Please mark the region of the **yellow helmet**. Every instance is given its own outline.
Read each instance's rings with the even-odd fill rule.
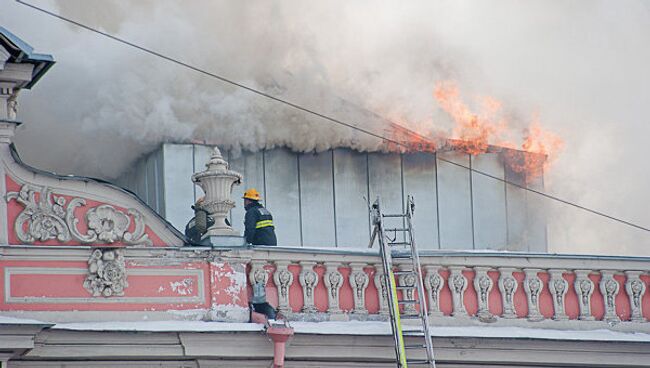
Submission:
[[[248,188],[244,193],[243,197],[244,199],[248,199],[258,201],[261,199],[260,193],[254,188]]]

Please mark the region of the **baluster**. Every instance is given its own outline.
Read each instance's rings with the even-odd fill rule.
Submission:
[[[375,286],[378,292],[379,306],[379,314],[386,317],[389,313],[388,300],[388,295],[385,275],[380,265],[379,267],[375,266],[376,271],[374,279]]]
[[[439,267],[435,266],[428,265],[424,267],[426,274],[424,281],[424,285],[426,289],[427,294],[429,315],[434,316],[442,316],[443,314],[440,309],[440,304],[439,295],[440,291],[444,285],[444,280],[439,273]]]
[[[600,283],[600,291],[603,296],[605,305],[605,314],[603,319],[608,322],[620,322],[620,319],[616,312],[616,296],[620,290],[620,286],[618,282],[614,279],[614,271],[607,270],[601,272],[602,275]]]
[[[501,293],[502,299],[503,309],[503,313],[502,317],[509,319],[517,318],[514,301],[514,295],[518,287],[518,281],[513,277],[514,268],[499,268],[500,275],[498,283],[499,289]]]
[[[301,261],[301,271],[299,277],[299,281],[302,287],[304,304],[302,310],[305,313],[313,313],[317,312],[314,301],[314,292],[319,280],[318,275],[314,270],[315,262]]]
[[[349,277],[349,281],[352,287],[354,296],[354,308],[353,313],[362,314],[367,314],[368,312],[365,306],[365,293],[369,283],[369,278],[368,274],[364,271],[365,263],[351,263],[351,272]]]
[[[540,321],[544,319],[539,310],[539,296],[543,288],[543,284],[541,280],[538,276],[539,269],[524,269],[525,276],[524,285],[524,289],[526,293],[527,297],[528,305],[528,320],[533,321]]]
[[[493,287],[493,280],[488,275],[488,270],[491,268],[485,267],[474,267],[475,274],[474,281],[474,287],[477,293],[478,305],[477,317],[484,322],[493,322],[497,320],[495,318],[489,310],[489,294]]]
[[[416,282],[415,274],[412,273],[408,274],[399,276],[399,286],[405,286],[414,287]],[[403,289],[402,292],[403,296],[402,299],[407,300],[415,300],[415,288]],[[415,304],[404,304],[404,314],[417,314],[418,309]],[[398,266],[401,271],[409,270],[412,268],[412,264],[401,264]]]
[[[639,278],[644,272],[636,271],[626,271],[625,273],[627,277],[625,288],[630,301],[631,311],[630,321],[635,322],[646,322],[646,320],[643,316],[643,308],[642,301],[643,295],[646,289],[646,284]]]
[[[595,318],[591,312],[591,297],[595,289],[593,281],[588,276],[593,272],[590,270],[576,270],[576,279],[574,283],[574,287],[578,296],[580,311],[579,320],[593,321]]]
[[[269,277],[269,271],[263,267],[268,263],[262,260],[253,260],[251,263],[251,270],[249,274],[249,281],[251,285],[262,282],[265,286],[267,284]]]
[[[565,296],[568,290],[568,282],[562,277],[565,270],[549,269],[550,278],[549,283],[549,288],[553,298],[554,312],[553,320],[568,320],[568,317],[566,313],[564,304],[565,300]]]
[[[326,271],[324,275],[324,283],[328,291],[328,313],[333,314],[341,314],[342,312],[339,306],[339,291],[343,284],[343,276],[337,269],[342,265],[337,262],[326,262],[325,265]]]
[[[289,291],[290,287],[293,283],[294,279],[293,273],[289,271],[288,267],[290,262],[288,261],[276,261],[276,269],[273,275],[273,279],[277,288],[278,298],[278,310],[282,313],[286,315],[292,312],[289,301]]]
[[[453,308],[452,316],[457,317],[467,317],[467,313],[466,309],[464,305],[464,293],[468,285],[467,278],[463,275],[462,271],[464,267],[455,266],[453,267],[449,267],[450,273],[449,282],[449,286],[451,290],[452,294]]]

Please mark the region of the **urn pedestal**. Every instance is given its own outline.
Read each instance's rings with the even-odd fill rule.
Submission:
[[[240,185],[243,176],[237,172],[230,170],[228,163],[224,160],[218,147],[215,147],[211,155],[210,159],[206,164],[206,170],[196,173],[192,175],[192,180],[196,185],[200,186],[205,194],[205,198],[201,203],[196,205],[207,212],[209,216],[213,218],[214,224],[208,228],[206,233],[202,237],[201,244],[205,245],[220,246],[239,246],[244,245],[243,237],[239,233],[226,223],[226,219],[231,209],[235,207],[235,202],[231,199],[232,189],[234,185]]]

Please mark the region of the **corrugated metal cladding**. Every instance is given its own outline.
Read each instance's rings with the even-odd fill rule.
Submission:
[[[427,153],[398,154],[362,153],[346,149],[336,149],[320,153],[296,153],[281,148],[253,153],[247,151],[238,155],[224,154],[232,169],[244,174],[244,184],[235,187],[233,197],[239,199],[246,188],[255,187],[261,192],[265,204],[274,215],[279,243],[286,246],[341,247],[366,247],[371,234],[366,199],[381,196],[385,212],[403,212],[407,194],[415,196],[416,208],[414,222],[417,242],[421,249],[497,249],[543,251],[547,250],[546,223],[542,199],[531,193],[444,161],[440,158],[478,169],[497,177],[520,183],[522,178],[505,167],[497,152],[475,156],[452,152],[435,154]],[[212,147],[187,144],[163,144],[161,148],[138,162],[134,169],[124,175],[119,182],[136,193],[181,231],[193,214],[190,206],[203,192],[190,181],[191,173],[203,170]],[[241,203],[231,212],[231,222],[236,229],[242,231],[244,211]],[[542,190],[544,182],[541,178],[528,186]]]

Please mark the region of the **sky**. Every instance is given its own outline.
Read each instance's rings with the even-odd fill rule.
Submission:
[[[31,0],[35,4],[208,70],[341,119],[359,119],[342,104],[343,100],[423,132],[451,132],[453,124],[432,96],[436,84],[444,80],[456,83],[470,105],[482,95],[500,100],[514,136],[519,137],[532,116],[565,143],[545,173],[546,192],[646,227],[650,227],[650,144],[650,2],[639,0],[601,1],[523,1],[507,0],[475,1],[461,0],[393,2],[383,1],[339,1],[317,2],[291,1],[203,1]],[[325,122],[64,23],[9,0],[0,0],[0,24],[31,44],[39,52],[54,54],[57,63],[33,90],[21,94],[19,119],[25,122],[15,136],[22,158],[29,164],[63,174],[70,173],[112,179],[161,142],[203,140],[234,150],[253,150],[285,145],[299,151],[320,151],[341,145],[369,151],[379,147],[376,139]],[[631,255],[650,255],[650,234],[547,200],[550,252]],[[365,129],[373,126],[359,121]]]

